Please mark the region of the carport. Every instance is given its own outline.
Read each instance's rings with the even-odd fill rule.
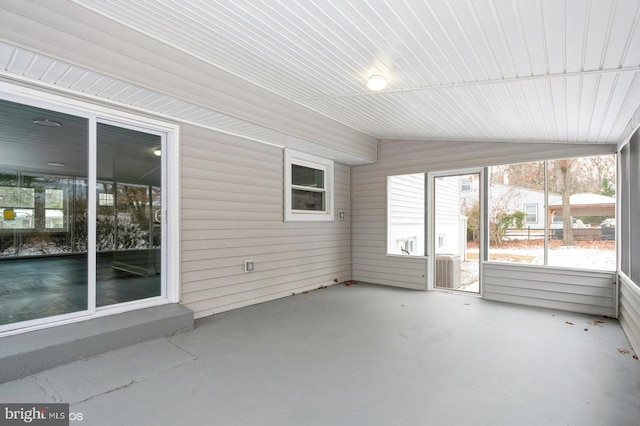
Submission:
[[[570,213],[572,217],[581,216],[598,216],[615,217],[615,198],[593,193],[578,193],[570,196]],[[590,240],[613,239],[615,234],[614,229],[605,229],[598,227],[588,227],[584,228],[574,228],[573,232],[575,240]],[[563,213],[562,200],[550,203],[548,213],[548,224],[551,224],[554,216],[562,217]]]

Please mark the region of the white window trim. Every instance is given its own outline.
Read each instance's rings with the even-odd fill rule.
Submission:
[[[538,204],[536,203],[525,203],[523,207],[525,215],[525,219],[524,223],[528,223],[529,224],[534,223],[538,223]],[[526,220],[529,215],[527,211],[527,206],[534,206],[535,208],[535,220]]]
[[[309,154],[288,149],[284,149],[284,221],[334,221],[334,162],[324,158]],[[291,169],[293,164],[325,171],[324,172],[325,186],[325,211],[316,211],[292,210],[292,189],[296,189],[292,184],[292,180]]]

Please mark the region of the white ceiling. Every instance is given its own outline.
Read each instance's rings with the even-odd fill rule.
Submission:
[[[86,8],[356,130],[379,139],[396,139],[590,143],[618,143],[629,137],[640,119],[640,0],[316,0],[72,0],[74,4]],[[279,145],[291,136],[279,134],[276,127],[261,126],[203,108],[195,101],[173,97],[173,110],[165,106],[163,113]],[[126,98],[126,103],[154,111],[150,101],[165,94],[120,82],[109,81],[109,76],[76,69],[78,76],[66,69],[56,80],[74,79],[66,85],[108,99]],[[42,67],[38,81],[48,80],[43,75],[55,71],[54,65],[22,56],[9,43],[0,50],[5,72],[26,74]],[[366,88],[366,78],[373,74],[384,74],[390,83],[385,91],[373,93]],[[56,2],[56,12],[63,14],[66,2]]]
[[[436,1],[346,0],[322,1],[300,0],[147,0],[75,0],[78,3],[198,57],[243,78],[367,134],[382,139],[421,139],[592,142],[617,142],[640,105],[640,4],[639,0],[442,0]],[[367,76],[380,73],[390,80],[385,93],[370,93],[365,86]]]

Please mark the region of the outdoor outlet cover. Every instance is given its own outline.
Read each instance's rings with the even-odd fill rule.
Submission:
[[[254,271],[254,261],[252,260],[246,260],[245,263],[245,272],[250,272]]]

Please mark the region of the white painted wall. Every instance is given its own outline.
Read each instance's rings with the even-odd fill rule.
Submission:
[[[345,211],[345,220],[330,222],[283,222],[284,207],[283,150],[278,148],[192,126],[183,126],[181,142],[181,235],[181,257],[182,303],[194,311],[197,318],[326,286],[351,278],[350,251],[350,169],[346,166],[335,163],[335,208]],[[244,273],[244,262],[247,258],[255,261],[255,272]]]

